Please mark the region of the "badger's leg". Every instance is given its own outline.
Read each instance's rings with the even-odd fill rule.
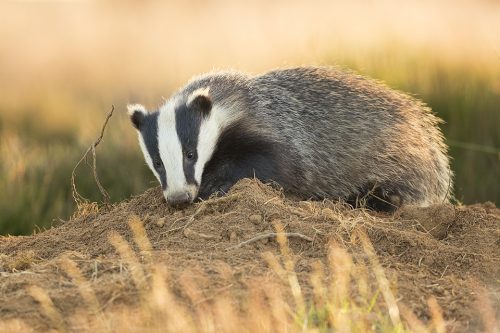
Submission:
[[[238,180],[231,180],[227,179],[225,180],[217,180],[216,182],[208,184],[205,184],[205,186],[200,187],[200,192],[199,190],[198,198],[204,200],[208,199],[212,194],[216,193],[222,195],[224,195],[228,193],[230,189],[237,181]]]
[[[251,176],[247,168],[241,168],[238,164],[226,162],[224,163],[220,163],[213,167],[206,169],[203,175],[199,191],[198,198],[205,200],[209,198],[212,194],[217,193],[222,195],[226,194],[235,183],[241,179]]]
[[[235,183],[244,178],[256,178],[263,182],[273,181],[283,186],[287,184],[285,180],[292,177],[286,177],[282,174],[287,170],[275,157],[275,155],[268,155],[259,152],[259,153],[250,154],[244,158],[222,161],[208,165],[203,174],[198,197],[204,199],[217,192],[225,195]]]
[[[362,187],[357,194],[350,196],[347,200],[348,203],[355,207],[362,207],[377,211],[388,212],[392,212],[399,208],[403,203],[402,197],[396,189],[388,184],[383,184],[369,183]]]

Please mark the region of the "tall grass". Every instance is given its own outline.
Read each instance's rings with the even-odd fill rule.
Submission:
[[[425,101],[447,122],[442,126],[453,158],[452,167],[456,175],[455,194],[458,200],[467,203],[490,201],[500,203],[498,182],[500,134],[497,128],[500,121],[500,59],[499,21],[495,15],[500,9],[496,2],[471,1],[407,2],[388,0],[376,3],[328,1],[319,0],[312,2],[257,2],[251,5],[238,2],[214,1],[201,4],[165,2],[149,2],[139,5],[132,2],[110,3],[104,2],[32,3],[0,2],[0,92],[0,234],[28,234],[35,229],[48,227],[60,218],[67,219],[74,209],[69,182],[72,168],[80,156],[97,136],[101,123],[113,103],[117,108],[109,125],[103,142],[98,148],[98,172],[112,199],[116,202],[155,184],[140,155],[134,133],[124,113],[126,102],[141,102],[153,109],[191,76],[214,68],[236,68],[257,73],[279,66],[306,64],[335,64],[345,66],[384,81]],[[92,200],[101,200],[90,173],[80,168],[77,179],[80,192]]]
[[[70,217],[73,213],[75,206],[71,192],[70,178],[72,170],[88,146],[71,142],[55,137],[53,142],[46,142],[28,143],[18,136],[12,135],[4,135],[1,142],[0,151],[3,156],[10,156],[0,163],[1,170],[0,183],[2,190],[0,194],[0,225],[3,234],[25,234],[48,227]],[[97,165],[99,169],[99,176],[114,202],[125,199],[134,193],[139,193],[153,184],[151,175],[138,158],[137,152],[124,148],[122,144],[110,139],[99,148]],[[92,201],[99,202],[103,199],[95,185],[89,164],[83,164],[77,170],[76,185],[80,194]],[[123,166],[118,168],[117,164]]]

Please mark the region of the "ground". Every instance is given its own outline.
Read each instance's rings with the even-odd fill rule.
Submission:
[[[218,325],[233,325],[237,321],[213,322],[213,327],[201,319],[205,310],[222,317],[251,310],[258,317],[252,304],[263,299],[275,309],[273,291],[288,285],[289,293],[283,292],[284,318],[293,312],[294,316],[314,307],[314,324],[321,326],[320,304],[327,304],[323,296],[347,297],[361,310],[365,322],[371,310],[386,317],[396,326],[401,318],[405,329],[414,330],[419,324],[439,330],[441,323],[450,333],[493,329],[499,314],[500,240],[500,210],[490,203],[467,206],[444,204],[425,208],[407,207],[390,214],[375,213],[328,201],[320,202],[298,201],[286,197],[278,190],[253,180],[243,180],[234,187],[228,195],[192,205],[184,210],[173,210],[165,205],[159,188],[154,188],[125,202],[101,207],[90,204],[82,205],[73,218],[55,227],[31,236],[0,238],[0,328],[13,331],[45,331],[52,329],[63,331],[91,331],[92,327],[115,332],[126,317],[128,330],[135,325],[129,310],[150,302],[157,294],[148,292],[166,287],[171,293],[156,300],[157,304],[177,304],[176,309],[191,319],[180,322],[181,315],[168,310],[177,326],[168,326],[173,332],[184,324],[217,330]],[[104,315],[109,326],[96,323],[85,316],[86,311]],[[329,325],[341,325],[331,316],[324,320]],[[237,322],[246,325],[254,319],[249,316]],[[275,319],[280,315],[272,309],[270,316]],[[317,292],[326,285],[327,293]],[[442,312],[444,320],[435,322]],[[152,324],[149,318],[140,325]],[[341,294],[343,284],[349,290]],[[261,321],[257,325],[268,325]]]

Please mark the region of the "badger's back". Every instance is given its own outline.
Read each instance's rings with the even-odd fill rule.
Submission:
[[[268,180],[275,180],[287,190],[306,198],[338,198],[353,200],[374,197],[392,206],[404,203],[426,205],[444,201],[451,188],[451,175],[448,158],[442,136],[437,125],[439,121],[424,104],[402,93],[393,90],[382,84],[347,71],[329,67],[301,67],[270,72],[261,76],[249,77],[235,73],[213,74],[195,80],[185,88],[190,91],[203,86],[209,86],[214,97],[214,103],[223,105],[230,113],[244,115],[237,118],[239,127],[253,136],[276,144],[261,148],[272,151],[264,158],[276,158],[276,163],[270,164],[267,169],[275,169]],[[225,157],[213,155],[213,170],[217,165],[217,159]]]

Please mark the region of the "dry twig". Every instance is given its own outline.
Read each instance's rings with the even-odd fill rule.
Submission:
[[[101,130],[100,135],[94,143],[89,147],[75,166],[72,171],[71,179],[72,193],[74,199],[78,207],[82,203],[88,202],[89,201],[77,192],[75,180],[76,174],[76,170],[84,160],[86,160],[89,153],[92,152],[93,163],[92,167],[94,178],[99,189],[104,198],[104,203],[109,203],[110,198],[108,192],[104,188],[100,182],[97,174],[96,159],[96,155],[95,148],[99,145],[103,138],[104,132],[109,120],[114,112],[114,106],[113,104],[111,110],[108,114],[103,125]]]
[[[290,233],[269,233],[258,235],[248,240],[242,242],[237,245],[228,248],[227,250],[236,249],[244,246],[257,241],[268,238],[277,237],[280,235],[282,235],[286,237],[295,237],[303,239],[310,242],[313,242],[313,239],[309,237],[299,233],[292,232]]]
[[[185,225],[167,230],[166,233],[174,232],[182,229],[186,229],[188,227],[194,222],[196,217],[205,210],[207,203],[206,205],[206,201],[202,201],[197,209],[194,214],[190,216],[188,221]]]

